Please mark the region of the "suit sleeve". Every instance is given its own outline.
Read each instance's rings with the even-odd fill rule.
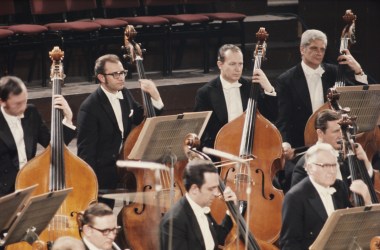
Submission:
[[[77,119],[78,131],[77,147],[78,149],[78,156],[88,163],[91,167],[95,166],[95,161],[97,153],[98,129],[98,123],[96,118],[94,114],[92,114],[89,110],[84,107],[82,107],[79,111]]]
[[[289,87],[288,89],[286,85],[285,77],[281,77],[276,80],[276,81],[275,85],[277,94],[278,112],[277,120],[276,121],[276,125],[282,136],[284,142],[289,142],[291,145],[292,143],[289,133],[288,135],[289,125],[289,117],[294,111],[292,110],[291,95],[289,92]]]
[[[287,193],[284,200],[283,204],[282,213],[282,227],[280,237],[280,246],[282,250],[303,250],[301,242],[303,241],[304,233],[303,222],[304,220],[302,211],[303,205],[297,197],[291,193]]]
[[[160,228],[161,232],[160,233],[161,237],[160,238],[160,249],[163,250],[168,250],[170,245],[169,239],[171,238],[172,240],[171,245],[171,249],[191,250],[187,247],[191,245],[188,241],[188,236],[187,225],[180,219],[176,217],[174,217],[172,223],[172,225],[169,219],[169,218],[162,220]],[[172,231],[170,230],[170,226],[173,226]],[[169,236],[172,235],[172,237]]]

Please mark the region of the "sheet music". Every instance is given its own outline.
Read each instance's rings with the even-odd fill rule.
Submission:
[[[204,112],[198,112],[186,113],[178,115],[163,116],[159,116],[146,119],[143,129],[140,133],[139,137],[129,155],[128,159],[134,160],[157,161],[169,151],[170,152],[176,155],[178,160],[186,159],[183,149],[183,144],[185,136],[189,133],[193,133],[198,134],[200,138],[211,115],[212,111],[206,111]]]

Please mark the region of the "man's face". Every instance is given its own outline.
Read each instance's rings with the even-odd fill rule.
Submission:
[[[120,75],[116,78],[112,75],[108,75],[116,72],[120,72],[125,71],[121,62],[113,63],[115,62],[106,62],[105,65],[103,74],[98,74],[98,79],[102,85],[107,91],[111,93],[115,93],[120,90],[124,88],[125,82],[125,75]]]
[[[241,52],[234,52],[230,50],[226,50],[224,58],[225,58],[224,62],[218,61],[217,63],[221,73],[222,77],[227,81],[231,83],[233,83],[237,81],[241,78],[243,69],[243,56]]]
[[[101,249],[106,249],[104,250],[112,249],[112,243],[116,237],[117,232],[116,231],[117,224],[116,217],[112,214],[113,215],[108,215],[100,217],[94,217],[94,219],[91,225],[85,225],[86,229],[84,231],[86,238],[94,245],[98,248]],[[105,230],[106,229],[110,229],[112,230],[108,230],[108,234],[100,231]]]
[[[332,152],[324,151],[320,151],[322,152],[318,152],[314,160],[311,162],[307,164],[307,171],[310,177],[311,178],[317,183],[322,186],[327,187],[333,185],[336,179],[338,163],[337,165],[337,158]]]
[[[317,132],[320,143],[321,142],[327,143],[331,145],[334,149],[339,150],[340,150],[341,146],[342,145],[337,142],[341,142],[342,138],[341,126],[338,124],[339,120],[335,120],[337,121],[328,121],[327,124],[327,128],[325,132],[322,132],[322,131],[318,129]]]
[[[321,40],[313,40],[309,45],[303,46],[300,47],[300,50],[302,57],[303,62],[310,67],[314,69],[319,68],[317,67],[321,64],[325,54],[326,47],[325,43]]]
[[[209,207],[214,199],[216,197],[220,195],[219,188],[219,175],[216,173],[215,173],[208,172],[204,173],[204,178],[205,182],[204,183],[198,191],[194,200],[199,206],[204,207]]]
[[[2,107],[3,106],[6,113],[13,116],[17,116],[21,115],[25,112],[27,105],[27,99],[28,97],[26,89],[22,89],[24,90],[19,94],[17,95],[11,94],[9,95],[8,100],[4,101],[1,102]]]

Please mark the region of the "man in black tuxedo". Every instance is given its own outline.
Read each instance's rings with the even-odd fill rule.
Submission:
[[[188,163],[185,169],[183,177],[184,183],[187,193],[165,214],[160,223],[160,250],[174,249],[189,250],[209,250],[218,249],[218,245],[224,245],[225,239],[232,227],[232,220],[228,214],[219,226],[209,213],[211,204],[215,197],[220,196],[219,187],[219,176],[215,167],[211,161],[201,160],[197,159]],[[223,194],[225,200],[237,202],[236,194],[227,186]]]
[[[100,189],[113,189],[117,188],[118,178],[116,163],[124,142],[134,125],[140,124],[144,118],[144,108],[138,103],[134,99],[131,93],[125,86],[125,79],[127,71],[124,69],[120,59],[115,55],[110,54],[99,57],[96,61],[94,70],[96,78],[96,82],[100,84],[97,90],[88,96],[81,105],[79,111],[77,119],[78,133],[77,148],[78,146],[78,156],[87,162],[95,171]],[[158,109],[163,109],[163,104],[160,95],[152,80],[140,80],[142,90],[150,94],[153,106]],[[114,204],[113,200],[102,199],[98,199],[112,207]]]
[[[37,147],[37,142],[44,147],[49,146],[50,138],[50,132],[39,113],[34,105],[26,103],[28,96],[26,87],[22,80],[14,76],[5,76],[0,79],[0,101],[1,105],[0,120],[0,196],[6,195],[15,191],[15,182],[18,171],[31,159],[36,155]],[[75,136],[76,130],[72,123],[72,112],[68,104],[62,95],[54,95],[54,107],[62,110],[64,115],[64,140],[67,145]]]
[[[341,180],[336,180],[338,164],[334,149],[330,144],[324,143],[320,143],[310,147],[306,153],[306,169],[308,176],[288,191],[285,196],[282,211],[282,227],[280,235],[280,247],[284,250],[307,250],[311,244],[315,241],[329,215],[335,210],[349,207],[351,206],[348,194],[344,184]],[[350,186],[351,191],[363,197],[366,206],[371,204],[371,198],[367,187],[362,180],[354,180]]]
[[[117,218],[113,213],[112,209],[103,203],[96,203],[89,206],[80,217],[80,221],[81,227],[80,227],[82,239],[85,246],[86,250],[100,250],[98,249],[107,250],[116,249],[114,241],[117,235],[121,228],[117,224]]]
[[[327,44],[327,38],[325,34],[318,30],[306,30],[301,36],[300,50],[302,61],[297,65],[280,75],[275,82],[278,103],[278,115],[276,124],[283,138],[283,142],[288,145],[284,153],[289,158],[293,153],[295,148],[304,146],[304,130],[310,116],[327,101],[326,95],[329,88],[333,87],[337,78],[337,66],[323,62],[325,52]],[[360,65],[350,53],[348,50],[344,50],[338,58],[339,65],[347,65],[349,70],[346,83],[351,85],[356,84],[367,84],[367,77],[364,73]]]
[[[339,123],[341,119],[341,115],[334,111],[329,109],[319,112],[315,121],[315,128],[317,135],[318,139],[317,143],[327,143],[331,145],[336,151],[336,155],[338,159],[339,166],[337,173],[337,179],[343,180],[343,181],[348,188],[351,182],[349,178],[350,174],[349,168],[347,160],[342,159],[342,156],[339,156],[339,152],[342,146],[342,134],[341,127]],[[298,160],[294,169],[292,177],[291,186],[295,185],[307,176],[305,168],[305,155]],[[362,160],[367,169],[369,176],[372,177],[373,175],[373,170],[372,165],[367,156],[364,150],[360,144],[357,144],[357,148],[355,149],[356,155],[359,160]]]
[[[201,139],[202,146],[213,148],[215,139],[218,132],[224,125],[241,115],[246,110],[252,84],[259,83],[262,89],[259,95],[258,108],[261,114],[268,119],[273,122],[275,118],[277,110],[276,105],[276,92],[261,69],[257,69],[253,74],[252,80],[248,80],[242,77],[243,67],[243,55],[239,47],[231,44],[226,44],[219,49],[218,54],[217,64],[220,71],[220,75],[199,89],[196,94],[194,111],[213,111],[209,121]]]

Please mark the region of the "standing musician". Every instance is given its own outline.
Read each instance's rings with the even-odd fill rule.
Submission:
[[[224,245],[225,239],[232,227],[232,220],[229,215],[226,215],[221,225],[218,225],[211,215],[209,207],[214,199],[220,195],[219,188],[219,176],[216,168],[211,161],[198,159],[194,159],[186,166],[183,177],[183,181],[187,192],[165,215],[162,219],[160,225],[160,250],[178,249],[185,250],[209,250],[218,249],[218,245]],[[223,193],[224,200],[237,202],[237,198],[234,192],[228,186]]]
[[[78,152],[78,156],[87,162],[94,170],[97,176],[100,189],[115,189],[118,178],[116,164],[123,143],[131,130],[132,126],[141,123],[144,117],[144,110],[142,106],[134,100],[133,96],[125,86],[125,79],[127,71],[124,68],[118,56],[109,54],[97,58],[94,70],[96,78],[96,82],[100,84],[99,88],[84,100],[80,107],[77,119],[78,131],[78,138],[77,142]],[[154,83],[150,80],[143,79],[139,80],[142,90],[150,94],[153,105],[157,110],[161,110],[164,106],[159,93]],[[98,198],[110,206],[114,206],[114,200]]]
[[[344,157],[339,155],[339,151],[341,150],[343,141],[342,140],[342,134],[341,127],[339,123],[341,119],[341,115],[334,111],[329,109],[319,112],[315,121],[315,130],[316,130],[318,139],[317,144],[322,143],[327,143],[331,145],[334,149],[340,166],[337,170],[337,179],[343,180],[347,187],[349,187],[350,183],[349,177],[350,173],[348,163],[345,159],[338,159]],[[293,172],[291,184],[293,186],[295,185],[307,176],[305,162],[305,155],[298,160]],[[364,150],[360,144],[357,144],[356,153],[358,159],[363,161],[370,177],[374,176],[373,175],[373,170],[372,165],[367,156]]]
[[[262,115],[270,120],[274,120],[276,109],[276,93],[273,87],[270,83],[265,74],[261,69],[256,69],[253,73],[252,80],[248,80],[242,77],[243,67],[243,55],[239,47],[231,44],[225,44],[219,49],[218,54],[217,64],[220,71],[220,76],[219,76],[197,90],[195,101],[195,111],[213,111],[213,112],[201,139],[202,146],[213,148],[215,139],[218,132],[224,125],[241,115],[246,110],[252,83],[259,83],[263,90],[258,101],[259,105],[259,109]]]
[[[37,143],[46,148],[50,142],[50,132],[39,113],[34,105],[27,103],[28,93],[25,85],[20,78],[13,76],[5,76],[0,79],[0,100],[1,106],[0,121],[0,196],[14,192],[17,173],[26,163],[36,155],[37,147]],[[54,98],[54,107],[62,110],[64,115],[63,123],[64,125],[64,140],[67,145],[75,136],[76,129],[72,122],[73,114],[65,98],[61,95],[56,95]]]
[[[306,250],[316,239],[328,217],[334,210],[351,207],[348,193],[343,182],[336,179],[338,166],[336,154],[334,149],[330,144],[324,143],[318,143],[307,150],[305,157],[306,170],[309,175],[289,190],[285,196],[282,211],[282,227],[280,237],[280,246],[282,250]],[[363,197],[366,206],[371,204],[371,197],[367,187],[362,180],[354,180],[350,186],[351,191]]]
[[[300,50],[302,62],[280,75],[277,79],[275,84],[277,93],[278,103],[278,118],[276,122],[277,127],[281,133],[284,143],[291,146],[286,147],[285,153],[291,158],[294,153],[294,148],[304,146],[304,130],[309,118],[317,109],[323,105],[326,100],[326,95],[329,88],[333,87],[337,76],[338,67],[332,64],[322,63],[325,54],[327,43],[327,37],[322,31],[310,29],[304,32],[301,37]],[[346,48],[337,59],[339,64],[347,65],[350,70],[350,77],[355,79],[347,84],[367,84],[367,77],[359,64]]]
[[[104,250],[119,249],[114,241],[119,230],[121,226],[117,226],[117,218],[113,213],[112,209],[103,203],[97,203],[89,206],[80,218],[81,229],[83,242],[85,244],[86,250]]]

